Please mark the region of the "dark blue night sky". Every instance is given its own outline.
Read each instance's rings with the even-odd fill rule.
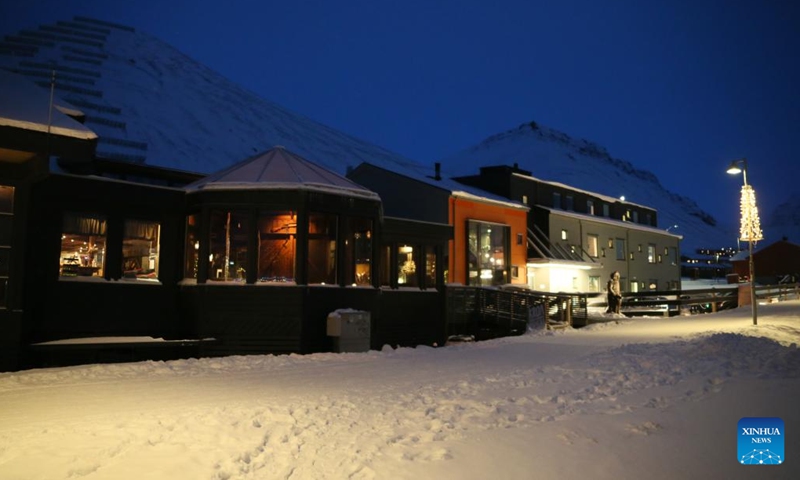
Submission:
[[[740,178],[724,174],[731,160],[747,156],[750,167],[748,178],[756,189],[763,217],[796,192],[800,175],[800,2],[779,0],[659,1],[614,0],[520,1],[247,1],[27,1],[11,0],[0,4],[0,35],[80,15],[127,24],[159,38],[266,99],[321,122],[421,162],[430,163],[475,144],[489,136],[531,120],[607,147],[610,154],[656,174],[667,189],[691,197],[723,223],[737,223]]]

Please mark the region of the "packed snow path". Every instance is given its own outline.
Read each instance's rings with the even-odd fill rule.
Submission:
[[[800,413],[795,404],[800,395],[800,301],[763,306],[757,327],[750,324],[748,308],[694,317],[630,319],[561,332],[540,332],[517,337],[440,348],[392,349],[365,353],[238,357],[59,368],[0,374],[0,479],[151,479],[488,478],[753,478],[753,474],[779,478],[800,478]],[[786,464],[778,466],[740,466],[736,461],[736,423],[744,416],[782,417],[786,425]]]

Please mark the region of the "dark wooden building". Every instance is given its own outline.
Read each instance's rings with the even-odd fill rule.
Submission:
[[[773,243],[753,252],[755,275],[757,282],[764,284],[776,284],[783,281],[796,282],[800,279],[800,245],[791,242],[785,238]],[[741,279],[748,279],[750,274],[749,269],[749,254],[745,249],[731,258],[733,271]]]
[[[327,315],[342,308],[370,312],[370,346],[432,344],[444,341],[442,254],[452,231],[449,227],[383,217],[381,198],[370,190],[277,146],[210,176],[77,156],[46,162],[37,154],[22,162],[3,161],[0,205],[4,210],[0,266],[4,303],[2,370],[75,363],[256,353],[307,353],[332,350],[332,340],[326,332]],[[409,245],[419,246],[421,269],[406,273],[407,284],[397,284],[399,262],[390,252]]]

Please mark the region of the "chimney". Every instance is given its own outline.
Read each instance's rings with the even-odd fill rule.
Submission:
[[[438,181],[439,180],[441,180],[441,164],[440,162],[436,162],[434,165],[435,167],[435,174],[434,179]]]

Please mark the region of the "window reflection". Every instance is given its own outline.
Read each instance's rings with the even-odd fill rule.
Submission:
[[[310,214],[308,225],[308,284],[336,284],[336,258],[337,216],[333,214]]]
[[[123,260],[123,277],[138,280],[158,280],[159,267],[160,225],[155,222],[127,219],[124,223],[124,232],[122,248]]]
[[[248,251],[249,220],[246,212],[214,210],[210,214],[209,247],[209,281],[245,282]]]
[[[258,278],[260,282],[295,282],[295,267],[297,219],[294,211],[284,211],[282,212],[260,212],[258,220]]]

